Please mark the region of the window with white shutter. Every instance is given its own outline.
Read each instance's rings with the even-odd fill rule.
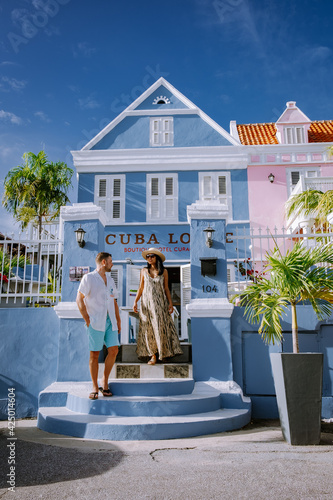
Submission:
[[[173,117],[155,117],[150,119],[150,146],[154,147],[158,147],[173,146],[173,140],[174,136],[173,127]]]
[[[302,176],[305,177],[309,178],[318,177],[320,176],[320,169],[315,167],[310,168],[312,169],[303,168],[295,169],[296,168],[291,168],[286,170],[287,182],[288,195],[289,197],[292,193],[292,192]]]
[[[178,222],[178,178],[177,174],[147,174],[147,221],[172,222]]]
[[[229,172],[199,172],[199,194],[200,200],[205,201],[211,201],[215,200],[227,207],[230,213],[231,219],[232,217],[231,181]]]
[[[305,138],[304,127],[300,127],[300,126],[296,127],[295,126],[291,127],[285,127],[284,130],[285,143],[288,144],[304,144],[305,142]]]
[[[125,220],[125,175],[117,175],[119,176],[107,175],[104,176],[100,175],[95,177],[95,192],[94,203],[99,206],[105,211],[108,221],[114,223],[123,223]]]

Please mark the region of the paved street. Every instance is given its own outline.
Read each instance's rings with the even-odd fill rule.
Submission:
[[[250,424],[245,430],[196,438],[161,441],[129,442],[89,441],[45,433],[37,429],[35,420],[17,421],[15,450],[16,456],[15,483],[15,497],[12,491],[8,491],[5,482],[10,466],[7,462],[9,457],[7,422],[0,422],[1,483],[0,498],[6,500],[10,498],[29,499],[133,499],[254,499],[331,499],[333,488],[333,435],[328,427],[322,434],[322,441],[319,446],[293,447],[284,442],[277,422],[265,422]]]

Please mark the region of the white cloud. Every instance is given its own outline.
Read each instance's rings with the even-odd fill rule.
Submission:
[[[22,119],[13,113],[4,111],[5,110],[0,110],[0,120],[6,121],[10,121],[11,123],[16,124],[18,125],[22,123]]]
[[[79,99],[78,101],[80,108],[85,110],[90,109],[95,109],[99,107],[100,106],[98,102],[91,96],[88,97],[83,99]]]
[[[73,53],[74,57],[78,57],[80,56],[87,57],[91,57],[96,51],[96,49],[91,46],[88,42],[78,42],[73,48]]]
[[[38,118],[42,121],[50,124],[51,120],[43,111],[38,111],[34,113],[34,116]]]
[[[3,90],[8,90],[8,88],[12,90],[19,91],[26,87],[27,82],[23,80],[18,80],[14,78],[10,78],[6,76],[5,76],[0,80],[5,84],[4,86],[0,84],[0,88],[2,87]]]

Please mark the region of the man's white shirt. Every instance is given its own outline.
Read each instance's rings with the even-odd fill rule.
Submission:
[[[114,302],[118,295],[114,281],[109,272],[105,274],[107,281],[106,286],[103,279],[100,275],[97,270],[96,270],[83,276],[78,291],[84,295],[84,299],[92,328],[99,331],[104,331],[106,322],[107,314],[108,313],[111,321],[113,330],[117,330],[117,323],[115,313],[115,306]]]

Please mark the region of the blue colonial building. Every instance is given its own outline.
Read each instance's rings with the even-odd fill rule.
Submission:
[[[197,277],[192,272],[192,284],[190,277],[191,219],[198,216],[204,220],[202,230],[215,220],[225,219],[225,232],[233,233],[236,225],[249,225],[247,182],[247,158],[237,134],[231,135],[215,122],[164,79],[160,78],[134,102],[95,137],[81,150],[72,152],[75,166],[78,176],[78,204],[63,209],[63,220],[79,222],[86,231],[87,245],[83,251],[84,263],[76,254],[70,265],[87,265],[87,249],[91,242],[92,232],[85,221],[98,220],[98,244],[90,250],[106,250],[112,253],[114,263],[113,274],[120,291],[120,305],[124,311],[131,308],[138,282],[139,270],[143,263],[141,252],[152,246],[160,248],[166,255],[173,298],[179,316],[180,338],[188,339],[188,313],[185,308],[190,299],[190,289],[197,291],[192,298],[208,293],[202,282],[196,284]],[[76,285],[64,283],[63,300],[74,301],[76,292]],[[232,245],[225,261],[230,279],[234,271]],[[226,293],[210,292],[215,298]],[[122,340],[127,343],[126,332]],[[216,256],[211,249],[209,256]],[[92,255],[88,264],[93,265]]]

